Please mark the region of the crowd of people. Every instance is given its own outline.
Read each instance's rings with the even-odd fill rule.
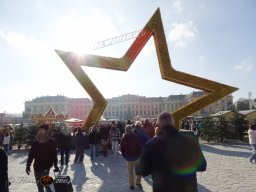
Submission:
[[[55,128],[50,136],[49,133],[49,126],[44,124],[38,127],[37,136],[29,151],[26,166],[26,173],[30,175],[32,162],[34,161],[33,166],[34,174],[36,181],[45,176],[49,175],[50,169],[54,166],[54,171],[58,172],[62,166],[69,166],[70,152],[74,146],[75,150],[75,156],[74,163],[83,163],[84,157],[84,151],[88,144],[90,148],[90,157],[93,162],[100,154],[107,158],[110,149],[113,155],[121,154],[127,163],[128,179],[129,186],[131,190],[137,187],[142,188],[141,179],[143,176],[152,175],[153,183],[153,191],[195,191],[196,187],[196,179],[195,172],[206,170],[206,163],[199,146],[196,142],[186,137],[179,134],[174,127],[172,116],[168,113],[164,113],[158,117],[158,122],[151,122],[147,119],[143,121],[137,121],[133,122],[129,121],[125,123],[121,122],[116,122],[92,124],[88,135],[79,128],[73,130],[65,128]],[[203,160],[200,165],[189,177],[183,177],[175,172],[177,168],[184,166],[194,159],[195,155],[201,156]],[[45,187],[47,192],[51,192],[50,186],[44,186],[39,182],[37,182],[38,192],[43,192]],[[8,154],[9,146],[4,146],[5,154]],[[60,166],[58,163],[58,153],[60,153]],[[5,133],[6,138],[11,136]],[[7,169],[2,168],[7,174]],[[3,139],[4,143],[8,139]],[[184,149],[187,153],[183,153]],[[8,189],[7,183],[5,185]]]
[[[107,157],[110,150],[112,155],[116,155],[120,153],[127,163],[127,167],[129,187],[132,191],[135,187],[142,188],[141,181],[142,177],[150,175],[152,176],[154,192],[163,191],[173,191],[190,192],[197,191],[197,187],[196,172],[206,170],[206,161],[198,143],[196,140],[181,134],[175,129],[172,115],[168,112],[164,112],[159,115],[157,122],[150,122],[147,118],[143,121],[112,122],[92,124],[88,134],[84,132],[81,128],[72,129],[59,127],[54,129],[51,135],[49,135],[49,126],[44,124],[38,127],[37,135],[35,140],[30,148],[26,166],[26,173],[30,175],[31,169],[31,165],[33,161],[34,176],[37,181],[43,176],[49,175],[50,170],[53,166],[55,173],[59,171],[62,166],[69,166],[70,152],[74,147],[75,151],[75,158],[73,163],[83,163],[85,148],[90,147],[90,155],[91,161],[95,161],[96,158],[101,155]],[[3,192],[8,192],[8,167],[7,169],[9,149],[11,149],[10,142],[12,138],[13,131],[10,129],[5,129],[0,136],[0,141],[3,147],[0,151],[0,158],[1,162],[0,171],[0,187],[7,190]],[[250,125],[248,132],[249,142],[253,149],[253,153],[249,159],[251,163],[256,163],[256,121]],[[197,135],[200,129],[200,122],[186,121],[183,124],[186,128],[197,133]],[[39,182],[37,182],[38,191],[43,192],[45,187],[47,192],[51,192],[50,186],[44,186]],[[60,155],[60,166],[58,163],[58,152]]]

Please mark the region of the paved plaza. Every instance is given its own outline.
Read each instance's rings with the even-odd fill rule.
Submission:
[[[206,172],[198,174],[199,192],[236,192],[256,192],[256,187],[255,183],[256,179],[255,169],[256,171],[256,165],[249,163],[248,158],[250,156],[251,152],[250,146],[246,144],[224,144],[222,145],[201,143],[202,148],[208,163],[208,167]],[[129,191],[127,177],[126,163],[120,154],[116,156],[110,153],[108,159],[100,156],[93,162],[90,161],[89,155],[89,151],[87,148],[84,163],[73,164],[74,154],[71,155],[71,163],[69,166],[62,169],[62,174],[66,174],[70,176],[73,184],[74,191],[95,192],[124,192]],[[37,191],[32,170],[30,177],[26,175],[25,170],[27,156],[27,152],[15,152],[9,156],[9,176],[12,183],[10,188],[10,192],[35,192]],[[143,191],[148,192],[152,191],[151,187],[152,181],[150,177],[147,177],[142,180],[143,190],[136,189],[135,191]],[[51,170],[51,174],[53,177],[53,173]]]

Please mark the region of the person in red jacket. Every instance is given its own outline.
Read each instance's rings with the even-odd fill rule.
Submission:
[[[125,129],[125,133],[120,143],[122,156],[124,157],[127,162],[128,176],[129,183],[130,187],[130,189],[134,189],[134,183],[135,174],[134,176],[135,168],[139,163],[139,159],[141,152],[142,148],[142,144],[139,139],[132,131],[132,126],[128,125],[127,125]],[[141,177],[140,175],[136,175],[136,185],[141,188]]]

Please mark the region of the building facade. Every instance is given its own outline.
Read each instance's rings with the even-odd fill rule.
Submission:
[[[82,118],[86,118],[90,112],[93,104],[91,100],[87,98],[70,98],[63,96],[57,95],[59,96],[45,96],[36,98],[30,101],[25,101],[25,110],[22,116],[26,119],[31,119],[31,116],[37,114],[35,115],[43,114],[47,113],[50,107],[58,114],[67,114],[71,117],[80,119]]]
[[[107,99],[108,104],[103,114],[103,119],[109,119],[122,120],[135,119],[136,117],[147,118],[156,118],[159,113],[163,111],[168,111],[172,113],[184,105],[195,100],[204,95],[204,92],[200,91],[195,91],[189,94],[171,95],[167,97],[149,97],[134,95],[129,94],[111,98],[112,99]],[[93,105],[92,100],[87,98],[70,98],[63,96],[44,96],[25,102],[25,110],[23,115],[25,119],[30,119],[32,115],[37,114],[41,114],[46,113],[51,106],[57,114],[69,114],[71,118],[85,119],[89,114]],[[233,102],[233,97],[229,95],[194,114],[194,116],[207,116],[216,112],[221,111],[232,110]]]

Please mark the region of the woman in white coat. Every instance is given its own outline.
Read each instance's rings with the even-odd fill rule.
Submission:
[[[250,143],[252,147],[253,153],[249,158],[249,159],[251,163],[256,163],[256,123],[254,122],[249,128],[248,133],[249,139],[249,143]]]
[[[3,146],[6,153],[9,154],[9,147],[10,139],[10,135],[7,131],[5,134],[4,132],[3,142]]]

